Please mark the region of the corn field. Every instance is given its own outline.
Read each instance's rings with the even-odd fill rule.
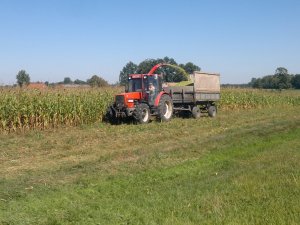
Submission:
[[[277,106],[293,106],[300,105],[300,91],[294,90],[285,90],[281,91],[277,90],[269,90],[247,89],[241,89],[237,88],[235,89],[223,88],[221,91],[221,100],[218,105],[221,109],[227,110],[238,109],[251,109],[268,107]]]
[[[68,126],[74,126],[82,124],[88,124],[101,121],[108,105],[112,102],[113,96],[116,90],[112,88],[107,90],[87,89],[65,90],[36,90],[2,89],[0,92],[0,130],[9,132],[18,130],[41,129],[56,127],[63,125]]]
[[[120,91],[120,89],[112,88],[106,89],[84,89],[66,90],[54,89],[42,90],[0,89],[0,132],[6,132],[21,131],[33,129],[43,129],[64,126],[75,126],[83,124],[90,124],[102,120],[108,106],[112,101],[114,95]],[[224,110],[247,109],[251,109],[267,107],[278,105],[285,106],[293,106],[300,105],[300,91],[272,91],[248,89],[221,89],[221,100],[218,104],[219,108]]]

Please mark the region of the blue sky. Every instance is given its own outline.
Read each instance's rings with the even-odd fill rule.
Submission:
[[[185,63],[190,61],[200,66],[203,71],[214,72],[221,72],[221,83],[246,83],[252,78],[274,73],[276,68],[282,66],[287,68],[290,73],[300,73],[300,1],[296,0],[256,0],[248,1],[226,0],[154,0],[150,1],[134,0],[112,0],[108,1],[84,0],[0,0],[0,84],[11,84],[16,82],[15,76],[19,70],[24,69],[29,73],[32,81],[48,81],[52,82],[61,81],[65,77],[85,80],[96,74],[113,83],[118,80],[119,72],[128,61],[138,63],[147,58],[161,58],[167,56],[174,58],[178,63]]]

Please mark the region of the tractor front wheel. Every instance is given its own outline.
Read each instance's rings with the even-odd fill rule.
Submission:
[[[137,105],[135,110],[133,114],[134,118],[135,119],[137,123],[144,124],[149,122],[150,118],[150,110],[148,105],[144,103],[140,103],[142,104]]]
[[[113,125],[115,125],[119,123],[118,117],[117,119],[115,115],[115,114],[112,108],[110,107],[112,106],[108,107],[107,111],[103,119],[104,119],[104,121],[109,123]]]

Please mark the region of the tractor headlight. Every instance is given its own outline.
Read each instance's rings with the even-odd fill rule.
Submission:
[[[132,99],[128,99],[128,103],[133,103],[135,101]]]

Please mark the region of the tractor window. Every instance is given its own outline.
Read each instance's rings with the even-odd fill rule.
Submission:
[[[140,78],[136,79],[129,79],[128,86],[128,91],[131,92],[141,92],[142,90],[142,83]]]
[[[158,76],[156,75],[152,76],[148,76],[147,83],[147,91],[148,101],[150,105],[154,105],[155,100],[157,96],[160,91],[159,82]]]
[[[148,91],[149,89],[149,84],[154,86],[156,91],[156,92],[160,91],[160,89],[159,80],[157,76],[156,77],[154,76],[149,76],[148,79],[148,83],[147,87],[148,85]]]

